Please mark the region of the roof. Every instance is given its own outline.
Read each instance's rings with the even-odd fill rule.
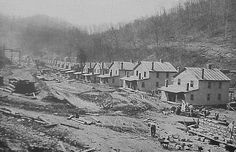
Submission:
[[[130,70],[130,71],[134,69],[134,68],[137,64],[138,63],[128,62],[121,62],[120,64],[120,68],[119,69],[124,70]],[[122,63],[123,65],[123,69],[122,68]]]
[[[194,91],[199,89],[195,88],[189,87],[189,89],[187,92],[187,87],[185,87],[177,85],[170,85],[167,87],[164,86],[159,89],[160,90],[168,92],[176,93],[185,92],[183,93]]]
[[[139,79],[139,77],[135,76],[131,76],[127,77],[128,76],[120,78],[121,80],[132,81],[140,81],[149,79],[150,78],[145,78]]]
[[[62,69],[59,71],[63,72],[70,71],[70,69]]]
[[[171,63],[167,62],[154,62],[154,69],[151,71],[165,72],[177,72],[177,71],[173,65]]]
[[[132,81],[136,81],[140,79],[136,76],[131,76],[129,77],[124,77],[120,78],[121,80]]]
[[[92,69],[93,68],[94,68],[96,64],[95,62],[86,62],[84,68],[90,68],[90,64]]]
[[[87,74],[83,74],[81,75],[88,76],[92,76],[94,74],[90,73],[85,73]]]
[[[77,75],[78,74],[82,74],[82,72],[76,72],[73,74]]]
[[[102,78],[109,78],[111,76],[108,74],[103,74],[105,75],[100,75],[97,77]]]
[[[112,67],[110,66],[115,66],[120,70],[129,70],[130,71],[134,69],[136,67],[137,63],[138,62],[125,62],[119,61],[115,61],[109,66]],[[123,65],[123,69],[122,68],[122,63]]]
[[[70,71],[65,72],[66,74],[68,73],[72,73],[76,72],[72,70]]]
[[[158,72],[177,72],[177,71],[173,65],[171,63],[167,62],[158,62],[146,61],[143,61],[139,62],[139,64],[136,64],[138,65],[134,68],[135,70],[138,66],[142,66],[143,68],[149,70],[147,71]],[[152,66],[154,62],[154,67],[152,70]]]
[[[108,62],[101,62],[100,65],[101,63],[101,68],[105,69],[109,69],[109,67],[110,67],[112,63]],[[103,67],[102,68],[102,66],[103,66]]]
[[[204,80],[219,81],[230,81],[230,78],[229,78],[218,69],[214,69],[216,68],[212,69],[194,67],[193,67],[187,67],[183,70],[189,72],[193,75],[199,80]],[[202,70],[204,69],[204,79],[202,79]],[[175,77],[180,74],[180,73],[175,76]]]

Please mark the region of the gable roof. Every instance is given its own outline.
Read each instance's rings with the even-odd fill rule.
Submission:
[[[115,61],[110,65],[109,69],[110,68],[113,66],[117,67],[119,70],[122,70],[121,66],[122,68],[122,62],[123,64],[123,70],[130,70],[130,71],[134,69],[137,64],[138,63],[129,62]]]
[[[101,62],[100,64],[101,68],[105,69],[109,69],[109,67],[110,67],[112,63],[108,62]]]
[[[173,65],[171,63],[167,62],[157,62],[145,61],[141,61],[135,68],[135,70],[138,66],[142,65],[141,66],[149,71],[158,72],[177,72],[177,71]],[[152,70],[152,65],[154,62],[154,67]]]
[[[133,70],[137,63],[130,62],[122,62],[120,64],[120,68],[122,71],[121,66],[122,63],[123,63],[123,70]]]
[[[94,68],[96,64],[95,62],[86,62],[84,66],[84,68],[90,68],[90,64],[91,64],[91,68]]]
[[[173,65],[171,63],[167,62],[154,62],[154,69],[151,71],[164,72],[177,72],[177,71]]]
[[[199,80],[204,80],[219,81],[230,81],[230,79],[218,69],[214,68],[214,69],[201,68],[195,67],[187,67],[183,70],[189,72],[193,75]],[[202,69],[204,69],[204,79],[202,79]],[[175,76],[175,77],[181,73],[183,72],[180,72],[180,73]]]

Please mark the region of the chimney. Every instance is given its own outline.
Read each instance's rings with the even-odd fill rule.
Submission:
[[[202,79],[204,79],[204,67],[202,70]]]
[[[187,87],[186,90],[189,91],[189,85],[190,87],[189,83],[187,83]]]
[[[90,61],[90,63],[90,69],[92,66]]]
[[[121,70],[123,70],[123,62],[121,62]]]
[[[102,69],[104,69],[104,62],[102,62]]]
[[[163,61],[164,60],[160,59],[160,62],[163,63]]]
[[[212,66],[212,64],[207,64],[207,68],[210,69],[212,69],[213,64]]]
[[[165,87],[168,87],[168,80],[165,80]]]
[[[154,62],[152,62],[152,70],[154,70]]]
[[[180,67],[177,67],[177,72],[180,73]]]

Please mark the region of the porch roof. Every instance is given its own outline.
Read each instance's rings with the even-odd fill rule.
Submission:
[[[83,73],[81,72],[75,72],[74,74],[76,75],[81,74]]]
[[[120,78],[121,80],[132,81],[136,81],[140,79],[136,76],[128,76],[130,77],[124,77]]]
[[[103,74],[105,75],[100,75],[97,77],[102,78],[109,78],[111,76],[108,74]]]
[[[70,71],[70,69],[62,69],[59,71],[63,72]]]
[[[74,73],[76,71],[73,70],[65,72],[66,74],[70,73]]]
[[[87,74],[83,74],[81,75],[88,76],[92,76],[94,74],[90,73],[85,73]]]
[[[177,93],[181,93],[181,92],[185,93],[193,91],[198,90],[197,88],[192,88],[190,87],[188,91],[187,88],[182,86],[174,85],[170,85],[167,87],[164,86],[159,89],[159,90],[168,92]]]

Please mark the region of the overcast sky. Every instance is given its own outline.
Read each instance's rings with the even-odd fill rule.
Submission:
[[[159,10],[163,8],[167,9],[177,4],[178,0],[0,0],[0,12],[4,14],[16,16],[20,16],[24,17],[39,14],[47,15],[52,17],[56,17],[64,20],[76,25],[86,26],[89,25],[95,25],[108,24],[112,23],[114,24],[122,22],[122,23],[131,21],[137,18],[149,16],[153,14]]]

